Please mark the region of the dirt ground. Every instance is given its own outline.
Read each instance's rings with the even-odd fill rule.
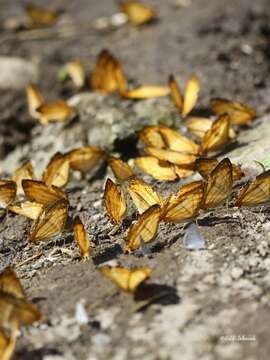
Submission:
[[[176,360],[180,359],[225,360],[268,360],[270,351],[269,338],[270,306],[269,289],[270,280],[269,237],[270,222],[269,209],[240,209],[223,207],[201,215],[197,223],[207,242],[207,250],[191,252],[185,249],[182,241],[186,226],[179,224],[162,224],[151,248],[150,258],[123,254],[121,250],[122,238],[136,215],[133,211],[115,236],[109,235],[112,227],[103,209],[102,199],[107,170],[92,179],[72,179],[68,186],[71,205],[70,217],[79,214],[87,229],[94,244],[93,261],[80,261],[70,228],[55,240],[36,246],[30,245],[25,240],[31,224],[22,217],[9,215],[1,224],[0,249],[0,270],[9,265],[14,266],[31,300],[40,306],[44,319],[40,324],[22,330],[14,359],[41,360],[75,359],[82,360]],[[27,40],[5,31],[0,32],[0,55],[18,56],[39,62],[41,75],[39,85],[48,100],[61,96],[67,99],[76,93],[73,87],[57,82],[57,74],[62,65],[73,58],[79,57],[89,70],[93,67],[97,53],[106,47],[119,57],[130,79],[138,83],[165,83],[170,73],[175,73],[181,85],[194,72],[201,80],[200,113],[208,112],[209,98],[218,96],[235,99],[249,104],[257,110],[259,117],[269,113],[270,79],[270,8],[267,0],[192,0],[187,7],[177,5],[177,0],[149,1],[158,11],[160,20],[156,23],[137,29],[127,25],[114,31],[100,33],[88,27],[98,17],[111,15],[117,11],[116,1],[62,0],[55,1],[47,0],[46,6],[63,8],[78,26],[75,34],[67,37]],[[6,90],[1,92],[0,103],[1,159],[29,143],[39,127],[28,115],[24,91]],[[137,298],[121,292],[96,270],[96,266],[110,260],[125,266],[148,266],[155,269],[147,285],[150,296],[163,292],[167,295],[146,306],[141,294]],[[20,15],[26,1],[2,0],[0,4],[0,21],[8,17]],[[163,195],[176,191],[181,183],[161,183],[145,177]],[[89,318],[88,324],[80,325],[76,319],[75,311],[77,303],[83,303]],[[17,264],[40,252],[41,256],[21,266]],[[244,139],[252,129],[242,129]],[[123,110],[123,118],[130,110],[127,105]],[[41,0],[34,4],[45,5]]]

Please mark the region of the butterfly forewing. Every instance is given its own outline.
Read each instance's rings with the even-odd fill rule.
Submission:
[[[200,87],[198,78],[194,75],[188,80],[188,81],[186,86],[184,96],[184,100],[182,112],[182,115],[185,116],[191,112],[195,105],[197,101]]]
[[[52,204],[56,202],[61,199],[65,199],[66,200],[68,199],[67,194],[57,187],[52,185],[53,186],[47,186],[44,182],[32,180],[22,180],[22,185],[26,197],[29,201],[36,202],[40,204],[47,205]]]
[[[155,12],[150,6],[143,4],[138,1],[123,1],[119,3],[120,10],[127,15],[128,19],[128,21],[134,25],[141,25],[150,21],[156,16]]]
[[[69,161],[71,169],[80,171],[84,173],[85,173],[91,170],[100,163],[100,162],[104,155],[104,151],[101,149],[97,147],[91,146],[85,146],[87,147],[83,147],[75,149],[71,151],[66,155]]]
[[[120,159],[114,158],[110,158],[108,162],[111,169],[114,175],[119,182],[127,181],[128,180],[134,177],[135,175],[133,171],[129,165],[125,162]]]
[[[0,180],[0,206],[1,208],[5,208],[11,203],[12,203],[15,198],[17,190],[17,187],[15,182],[10,180]]]
[[[173,167],[169,162],[163,161],[151,156],[147,156],[143,157],[140,157],[135,159],[135,163],[141,170],[150,175],[154,178],[158,180],[165,181],[173,181],[177,179],[177,175]]]
[[[43,180],[47,186],[49,186],[53,185],[58,187],[62,187],[66,185],[69,179],[69,170],[70,166],[68,157],[67,156],[60,153],[56,153],[52,158],[49,163],[44,173],[43,174]]]
[[[202,144],[201,151],[203,153],[211,152],[219,150],[225,146],[228,143],[229,139],[230,119],[229,115],[225,114],[223,114],[215,121],[214,122],[211,127],[205,134],[202,140]]]
[[[1,272],[0,277],[0,291],[14,296],[17,298],[24,298],[25,294],[22,286],[15,272],[12,268],[8,267],[3,271]]]

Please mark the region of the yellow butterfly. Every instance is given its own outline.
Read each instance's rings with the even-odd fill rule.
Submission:
[[[76,87],[79,88],[83,87],[83,86],[85,82],[85,70],[80,60],[77,59],[67,63],[64,68],[64,69],[72,80]]]
[[[26,201],[19,204],[10,205],[8,208],[11,212],[24,216],[32,220],[36,220],[39,216],[43,210],[43,205],[35,202]]]
[[[129,231],[125,239],[124,251],[132,252],[140,248],[141,241],[147,242],[145,243],[150,242],[155,236],[157,232],[161,214],[162,211],[160,206],[157,204],[150,206],[144,213],[142,213],[139,217],[138,221],[130,227]]]
[[[81,257],[86,258],[90,257],[91,255],[91,247],[89,237],[87,232],[84,226],[79,217],[80,216],[76,216],[74,220],[74,222],[73,227],[75,240],[79,247],[81,255]]]
[[[269,170],[265,172],[256,177],[254,181],[249,182],[240,189],[240,192],[236,198],[235,205],[239,207],[246,206],[253,206],[262,205],[270,201],[270,172]]]
[[[116,224],[120,224],[124,215],[125,215],[126,209],[126,204],[125,199],[121,190],[119,190],[117,186],[111,179],[107,179],[105,187],[104,200],[105,207],[108,215],[112,223]]]
[[[99,268],[99,269],[103,275],[110,279],[113,282],[122,290],[129,292],[134,292],[140,284],[150,277],[152,269],[146,267],[130,270],[126,268],[122,267],[116,267],[112,268],[108,266],[103,266]]]
[[[160,160],[155,157],[151,156],[143,156],[145,157],[140,157],[135,159],[135,163],[141,170],[150,175],[154,178],[158,180],[165,181],[172,181],[176,180],[178,176],[177,175],[174,168],[169,162]]]
[[[198,78],[194,75],[188,80],[187,84],[185,89],[184,96],[182,96],[180,90],[176,81],[173,75],[170,75],[169,80],[169,86],[171,90],[171,97],[179,111],[182,116],[184,117],[190,113],[194,107],[197,101],[200,87]]]

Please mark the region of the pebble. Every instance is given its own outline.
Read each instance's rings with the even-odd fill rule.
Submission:
[[[243,269],[239,267],[234,267],[231,271],[231,277],[236,280],[237,279],[239,279],[244,273]]]

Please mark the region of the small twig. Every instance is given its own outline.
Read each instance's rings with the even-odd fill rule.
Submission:
[[[41,252],[38,253],[24,260],[16,265],[15,268],[20,267],[42,256],[43,254],[42,250]]]

